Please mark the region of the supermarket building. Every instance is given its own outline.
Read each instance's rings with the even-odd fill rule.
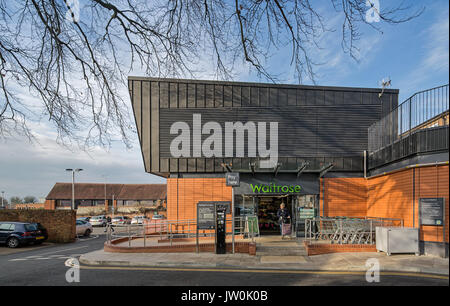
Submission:
[[[234,188],[235,216],[257,215],[263,232],[274,233],[278,230],[273,219],[280,204],[285,203],[292,214],[296,232],[301,235],[303,213],[326,217],[340,216],[357,217],[400,218],[406,227],[419,227],[422,250],[426,253],[441,253],[448,249],[449,153],[448,149],[449,103],[448,85],[418,92],[399,105],[398,98],[399,90],[382,89],[290,85],[134,77],[129,77],[128,84],[146,172],[167,178],[167,219],[172,220],[196,220],[196,206],[199,201],[232,201],[232,188],[225,184],[225,172],[239,172],[240,186]],[[419,204],[421,198],[444,198],[444,224],[422,225]]]

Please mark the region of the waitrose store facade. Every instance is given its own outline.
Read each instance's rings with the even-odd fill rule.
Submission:
[[[277,233],[276,210],[282,202],[287,205],[293,218],[295,232],[301,236],[304,218],[314,216],[335,216],[401,218],[406,226],[419,227],[419,199],[425,197],[445,197],[447,229],[448,221],[448,85],[432,90],[417,108],[416,101],[407,101],[399,107],[397,90],[386,89],[381,96],[379,89],[308,86],[129,77],[129,88],[146,172],[167,177],[167,217],[171,220],[196,219],[196,204],[201,201],[232,201],[232,189],[225,184],[225,172],[239,172],[240,186],[234,188],[235,216],[257,216],[262,234]],[[421,226],[422,245],[431,251],[441,248],[444,240],[448,242],[448,231],[444,232],[442,226]],[[415,120],[414,113],[421,115],[424,111],[423,105],[435,105],[419,120]]]

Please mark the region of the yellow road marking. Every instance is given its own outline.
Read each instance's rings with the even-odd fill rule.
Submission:
[[[143,271],[178,271],[201,272],[219,272],[248,273],[263,273],[286,274],[312,274],[335,275],[365,275],[366,271],[308,271],[290,270],[250,269],[231,269],[209,268],[188,268],[142,267],[121,267],[107,266],[109,267],[101,266],[80,266],[81,269],[96,270],[120,270]],[[414,277],[431,278],[448,280],[449,276],[410,272],[394,272],[380,271],[380,275],[389,276],[401,276]]]

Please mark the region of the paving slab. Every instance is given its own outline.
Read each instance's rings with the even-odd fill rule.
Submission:
[[[367,271],[366,260],[374,258],[380,262],[380,271],[428,273],[449,276],[449,260],[444,258],[409,255],[387,256],[381,253],[340,253],[309,256],[253,256],[246,254],[227,254],[219,255],[212,253],[110,253],[100,250],[81,255],[80,260],[81,264],[95,266],[165,267],[190,268],[266,269],[277,270],[333,271]]]
[[[305,256],[261,256],[260,258],[260,262],[263,263],[306,263],[307,261],[305,258]]]

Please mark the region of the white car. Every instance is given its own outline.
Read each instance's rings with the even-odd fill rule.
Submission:
[[[79,236],[84,236],[88,237],[93,232],[93,228],[91,224],[88,222],[83,221],[79,220],[76,220],[76,235]]]
[[[117,225],[121,225],[130,224],[131,222],[130,218],[127,216],[117,216],[113,218],[112,219],[111,223]]]
[[[136,216],[132,218],[131,223],[132,224],[143,224],[144,222],[144,220],[149,219],[145,216]]]
[[[91,219],[90,217],[90,221],[89,221],[92,226],[100,226],[104,227],[106,226],[108,222],[106,216],[102,215],[98,216],[93,216]]]

